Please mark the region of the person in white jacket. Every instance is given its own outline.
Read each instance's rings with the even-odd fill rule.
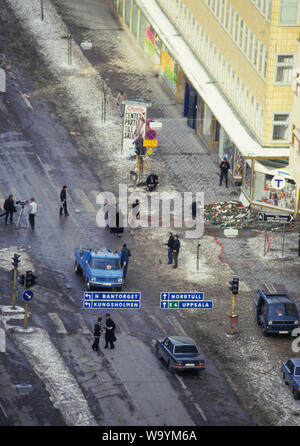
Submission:
[[[29,212],[29,222],[31,226],[32,229],[34,229],[35,225],[35,216],[37,212],[37,204],[34,197],[32,197],[31,199],[30,197]]]

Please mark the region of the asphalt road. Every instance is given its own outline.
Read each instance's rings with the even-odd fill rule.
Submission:
[[[200,375],[173,376],[155,356],[153,345],[154,339],[170,334],[184,334],[193,335],[181,316],[173,312],[163,312],[159,310],[159,297],[162,285],[145,276],[143,261],[145,254],[140,246],[136,245],[130,233],[125,233],[121,240],[96,226],[95,218],[97,209],[95,198],[98,192],[106,187],[101,182],[101,173],[93,174],[93,161],[79,153],[69,133],[70,129],[63,127],[50,104],[44,102],[37,96],[31,100],[32,110],[18,91],[33,88],[30,74],[24,71],[17,87],[9,80],[8,92],[4,100],[8,107],[7,120],[11,125],[1,129],[0,140],[0,195],[3,199],[10,193],[14,193],[16,199],[27,199],[34,195],[39,207],[35,231],[24,229],[16,230],[15,226],[0,222],[0,235],[1,247],[24,247],[39,275],[39,282],[34,300],[30,304],[31,313],[30,324],[42,327],[47,330],[54,344],[64,359],[66,365],[76,378],[89,404],[97,423],[104,425],[252,425],[251,418],[242,406],[226,378],[214,364],[214,358],[207,356],[207,369]],[[117,342],[115,351],[102,350],[97,354],[91,350],[92,329],[99,312],[82,309],[83,280],[73,272],[75,246],[94,247],[104,246],[120,249],[125,240],[134,253],[129,268],[126,290],[139,290],[142,294],[142,309],[137,311],[110,311],[117,326]],[[48,401],[44,408],[52,413],[49,424],[64,424],[58,414],[53,415],[53,407],[43,388],[43,370],[39,370],[38,378],[34,373],[31,378],[40,383],[37,389]],[[59,193],[63,183],[68,185],[68,195],[69,217],[59,217]],[[32,414],[31,423],[46,424],[38,415],[40,408],[36,401],[27,399],[24,403]],[[90,14],[101,17],[101,2],[75,0],[72,4],[85,5]],[[27,424],[26,418],[14,417],[18,409],[18,403],[8,405],[6,417],[16,424]],[[111,14],[104,10],[102,17],[108,27],[114,27],[116,23]],[[2,281],[1,303],[9,303],[9,294]],[[11,368],[13,357],[9,348],[6,354],[7,370]],[[20,357],[18,367],[29,366],[21,352],[17,352]],[[1,405],[5,406],[10,393],[1,395]],[[1,269],[1,278],[6,277],[7,271]],[[0,373],[0,383],[4,385],[4,376]],[[164,288],[168,290],[172,284],[164,283]],[[11,73],[18,72],[13,65]],[[35,88],[38,82],[35,78]]]

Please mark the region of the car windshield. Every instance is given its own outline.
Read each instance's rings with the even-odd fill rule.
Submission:
[[[300,376],[300,367],[296,367],[295,370],[294,375],[299,376]]]
[[[269,311],[269,315],[280,316],[296,316],[297,314],[296,307],[294,304],[290,303],[283,304],[273,303],[275,304],[270,304]]]
[[[120,264],[118,259],[103,259],[95,258],[91,260],[91,265],[90,263],[91,268],[97,270],[97,269],[106,270],[116,270],[120,269]]]
[[[179,353],[198,353],[197,347],[193,345],[176,345],[175,348],[174,353],[178,354]]]

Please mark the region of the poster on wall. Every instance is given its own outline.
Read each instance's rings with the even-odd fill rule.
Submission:
[[[145,138],[146,125],[147,115],[147,107],[149,104],[145,102],[129,101],[125,101],[124,104],[125,106],[123,122],[123,129],[122,152],[134,154],[134,141],[141,136]]]
[[[153,30],[148,25],[146,32],[145,46],[146,52],[150,57],[152,61],[153,62],[155,51],[155,34]]]
[[[169,54],[168,53],[166,49],[166,47],[163,48],[161,55],[161,72],[165,80],[169,86],[172,92],[176,95],[177,83],[177,72],[176,64]]]

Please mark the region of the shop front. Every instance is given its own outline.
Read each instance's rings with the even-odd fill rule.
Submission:
[[[230,166],[230,172],[233,178],[237,182],[241,182],[243,175],[243,157],[242,155],[236,146],[232,141],[222,127],[219,132],[220,136],[219,141],[219,156],[221,161],[225,156],[229,162]]]

